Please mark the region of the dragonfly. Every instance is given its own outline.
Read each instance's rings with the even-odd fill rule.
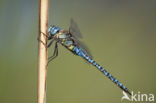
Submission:
[[[48,28],[48,35],[47,37],[49,42],[47,46],[49,49],[55,40],[55,45],[53,55],[48,58],[48,63],[58,56],[58,43],[65,47],[68,50],[73,54],[81,57],[85,60],[90,64],[91,64],[95,67],[100,71],[108,78],[120,88],[125,92],[129,94],[130,96],[131,94],[127,88],[113,76],[104,68],[100,65],[94,60],[93,61],[92,56],[87,47],[88,46],[85,46],[82,42],[81,43],[79,39],[82,38],[82,34],[80,32],[76,23],[73,19],[71,19],[71,23],[69,29],[70,30],[66,30],[62,29],[58,26],[53,25]]]

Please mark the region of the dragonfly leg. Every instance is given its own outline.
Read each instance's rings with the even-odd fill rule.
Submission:
[[[44,47],[45,46],[48,48],[51,46],[54,41],[54,40],[53,38],[47,46],[43,41],[38,38],[37,40],[40,41],[43,45],[44,43]]]
[[[38,38],[36,39],[43,44],[43,45],[47,47],[46,43],[45,43],[41,40]]]
[[[52,44],[54,41],[54,39],[52,39],[48,45],[47,47],[49,48]]]
[[[56,41],[55,46],[55,48],[53,54],[53,55],[48,58],[48,63],[58,56],[58,46]]]
[[[44,34],[46,33],[41,32],[47,39],[48,37],[48,40],[52,39],[52,36],[48,35]]]
[[[53,39],[50,35],[46,35],[45,33],[41,32],[40,33],[44,35],[48,40]],[[41,41],[39,38],[39,36],[37,40],[43,43],[44,45],[46,44],[42,42],[44,41]]]
[[[43,34],[46,38],[50,37],[45,34],[46,33],[41,32],[39,33]]]
[[[48,40],[52,39],[48,45],[46,45],[43,41],[38,38],[36,39],[39,41],[43,43],[41,44],[43,44],[48,48],[51,46],[54,40],[55,39],[51,38],[42,32],[41,33],[45,36],[47,36],[45,37],[49,39]]]
[[[43,45],[47,47],[46,43],[45,43],[41,40],[40,40],[38,36],[37,40],[41,42]],[[39,33],[43,34],[47,39],[48,37],[45,33],[41,32]]]

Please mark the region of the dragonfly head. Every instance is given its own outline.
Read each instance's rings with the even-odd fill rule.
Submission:
[[[52,36],[53,36],[60,31],[60,27],[54,26],[55,25],[51,26],[50,26],[48,30],[48,33]]]

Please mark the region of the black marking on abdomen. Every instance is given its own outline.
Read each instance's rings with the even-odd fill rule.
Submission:
[[[117,87],[119,87],[126,92],[131,95],[131,94],[127,88],[114,77],[102,67],[88,56],[79,48],[78,47],[74,47],[74,50],[73,50],[75,54],[80,56],[84,58],[86,60],[97,68],[106,76],[113,82],[117,85],[119,86]]]

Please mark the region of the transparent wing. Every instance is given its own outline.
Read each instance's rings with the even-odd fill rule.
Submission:
[[[79,47],[91,58],[93,58],[89,49],[83,42],[78,39],[84,38],[83,37],[80,31],[76,22],[72,19],[71,18],[71,22],[70,26],[69,31],[73,38],[76,43],[77,43],[78,47]]]
[[[78,47],[80,47],[92,60],[93,58],[93,57],[89,49],[85,44],[84,42],[77,40],[79,39],[74,38],[74,39],[78,45]]]
[[[83,38],[83,37],[80,31],[76,22],[71,18],[70,23],[69,31],[73,36],[74,37],[79,38]]]

